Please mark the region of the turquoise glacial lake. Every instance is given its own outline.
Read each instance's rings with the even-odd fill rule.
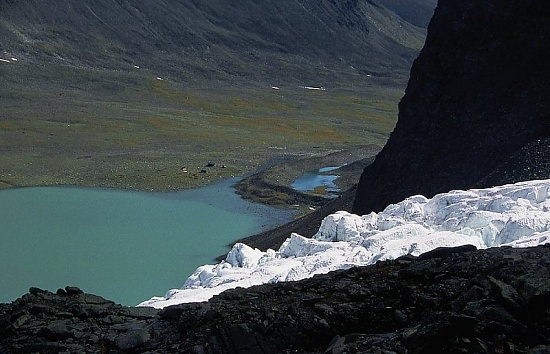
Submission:
[[[0,190],[0,296],[0,302],[10,302],[27,292],[31,286],[53,291],[68,285],[80,287],[83,291],[97,294],[124,305],[134,305],[151,297],[164,295],[167,290],[180,287],[188,276],[200,265],[215,263],[214,258],[230,251],[227,245],[243,237],[251,235],[291,220],[291,213],[242,200],[230,186],[237,180],[231,180],[201,188],[169,193],[136,192],[109,189],[66,187],[35,187]]]

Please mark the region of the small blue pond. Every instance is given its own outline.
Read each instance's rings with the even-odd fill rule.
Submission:
[[[314,191],[316,188],[323,187],[325,192],[339,192],[340,190],[334,182],[339,176],[337,175],[327,174],[327,172],[330,172],[339,168],[339,166],[334,167],[325,167],[318,170],[310,171],[305,173],[291,184],[291,187],[295,189],[295,190],[307,192],[308,191]],[[328,193],[327,196],[331,196]]]

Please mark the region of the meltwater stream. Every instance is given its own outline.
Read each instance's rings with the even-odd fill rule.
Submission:
[[[170,193],[154,193],[92,188],[62,187],[37,187],[0,190],[0,295],[0,302],[9,302],[26,293],[31,286],[53,291],[64,286],[78,286],[86,292],[94,293],[124,305],[134,305],[152,296],[163,295],[166,290],[180,287],[186,279],[198,266],[214,262],[215,257],[228,252],[228,244],[238,239],[289,221],[291,217],[289,213],[242,200],[231,187],[235,180],[229,180],[202,188]]]

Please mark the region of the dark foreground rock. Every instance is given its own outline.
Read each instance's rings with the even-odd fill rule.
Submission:
[[[179,336],[174,327],[164,325],[158,319],[158,311],[151,308],[132,308],[122,306],[96,295],[83,293],[79,288],[68,287],[53,293],[36,288],[31,288],[29,293],[9,305],[5,304],[0,305],[0,331],[2,339],[0,346],[0,353],[56,353],[63,352],[72,353],[87,352],[130,351],[164,347],[171,343],[177,343]]]
[[[46,353],[73,352],[102,353],[140,352],[161,353],[179,352],[192,353],[430,353],[546,353],[550,351],[550,246],[522,249],[501,248],[477,251],[470,246],[456,248],[435,250],[417,258],[408,256],[370,266],[335,272],[299,282],[281,283],[227,291],[207,303],[187,304],[169,307],[159,311],[147,308],[130,308],[117,305],[100,297],[69,288],[53,294],[36,288],[11,304],[0,305],[0,353]]]

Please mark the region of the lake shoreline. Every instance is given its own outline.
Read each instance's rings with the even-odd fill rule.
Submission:
[[[322,221],[327,215],[341,210],[350,211],[355,197],[356,187],[363,169],[373,161],[379,149],[373,146],[366,146],[361,149],[341,152],[314,159],[295,161],[275,166],[252,175],[242,180],[235,185],[238,194],[245,198],[257,203],[286,208],[294,208],[298,210],[297,218],[290,222],[251,236],[244,237],[230,244],[243,243],[263,251],[270,249],[277,250],[284,241],[294,232],[306,237],[312,237],[317,231]],[[292,171],[286,175],[296,176],[314,168],[320,168],[333,164],[337,164],[343,166],[333,172],[341,176],[335,182],[342,190],[335,199],[324,198],[295,190],[287,185],[280,185],[271,182],[281,176],[281,171],[287,172]],[[221,255],[216,259],[219,261],[224,259],[226,255]],[[353,162],[347,162],[348,157],[354,157]],[[275,193],[279,198],[269,198]],[[296,208],[297,203],[301,203],[301,208]],[[289,179],[284,182],[290,184]]]
[[[146,297],[163,295],[169,288],[177,288],[200,266],[213,263],[218,255],[229,251],[228,244],[245,235],[250,235],[270,229],[292,220],[291,212],[250,202],[239,197],[231,186],[234,180],[227,180],[201,188],[173,193],[147,192],[71,186],[22,187],[0,191],[3,219],[0,230],[4,247],[1,258],[4,269],[17,264],[13,270],[0,277],[0,282],[6,286],[0,291],[2,301],[12,301],[33,286],[54,291],[68,285],[103,294],[114,300],[127,305],[137,304]]]
[[[244,199],[256,203],[285,209],[296,210],[296,204],[307,204],[301,211],[307,213],[312,209],[327,204],[330,200],[314,193],[302,192],[294,189],[289,185],[302,174],[310,170],[327,166],[331,164],[339,164],[344,167],[334,172],[340,175],[336,182],[339,188],[344,191],[355,186],[362,171],[379,151],[379,147],[372,145],[368,145],[350,149],[334,151],[319,155],[311,153],[301,156],[289,155],[272,157],[265,163],[254,170],[241,175],[213,176],[209,173],[209,168],[224,168],[215,164],[205,167],[204,179],[195,185],[171,189],[167,189],[160,186],[152,185],[146,188],[129,187],[108,181],[84,180],[74,183],[67,183],[56,181],[49,183],[43,183],[24,185],[17,185],[4,180],[0,180],[0,190],[39,187],[77,187],[140,192],[163,193],[170,194],[209,186],[227,180],[235,180],[233,187],[236,193]],[[285,175],[281,175],[283,170]]]
[[[290,236],[293,231],[306,236],[312,236],[317,230],[321,221],[325,216],[338,210],[349,210],[355,194],[354,185],[335,199],[329,199],[296,191],[289,187],[268,183],[269,179],[283,167],[287,169],[291,168],[294,174],[299,173],[314,166],[321,167],[354,155],[347,152],[338,152],[321,158],[279,161],[263,168],[247,177],[235,177],[214,182],[204,187],[174,191],[146,191],[103,186],[94,187],[74,185],[40,186],[29,186],[13,187],[0,190],[4,191],[33,188],[48,187],[72,189],[92,189],[108,192],[145,193],[151,196],[177,200],[180,193],[191,193],[194,200],[213,205],[219,203],[222,196],[216,186],[231,190],[235,197],[249,203],[240,207],[236,207],[239,203],[222,204],[223,209],[254,215],[263,221],[254,232],[246,234],[235,234],[232,239],[219,243],[221,252],[215,251],[210,260],[204,260],[194,265],[193,269],[199,266],[224,259],[226,254],[235,243],[242,242],[254,247],[264,250],[268,248],[277,249],[284,240]],[[283,191],[288,195],[296,195],[299,199],[295,198],[292,204],[286,199],[285,204],[278,201],[267,203],[260,198],[244,198],[239,188],[245,186],[256,191],[260,188],[264,191]],[[356,161],[348,165],[348,169],[357,174],[361,172],[365,161],[360,163]],[[218,191],[206,197],[199,192],[203,188],[213,188]],[[279,209],[281,215],[275,218],[273,213],[266,211],[265,207]],[[180,276],[182,282],[189,274],[179,271],[171,271]],[[67,278],[65,285],[83,285]],[[306,211],[296,216],[300,211],[297,202]],[[29,286],[45,286],[38,283],[29,283]],[[215,256],[223,253],[223,256]]]

